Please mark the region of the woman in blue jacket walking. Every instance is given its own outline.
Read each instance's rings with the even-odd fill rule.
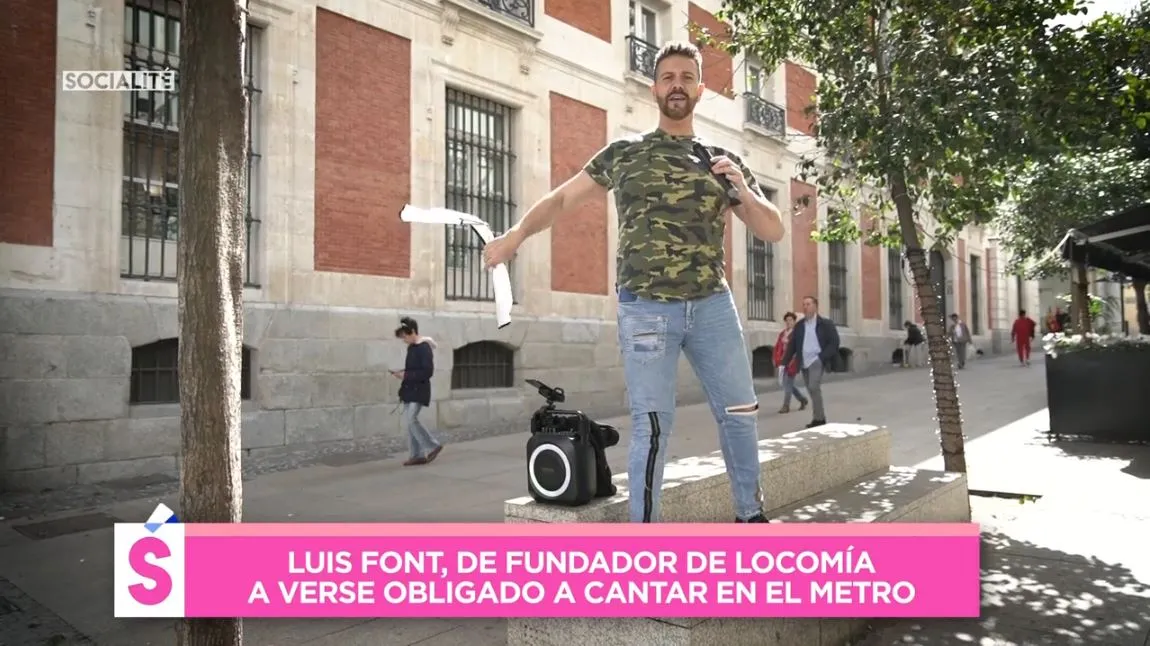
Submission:
[[[419,336],[417,321],[409,317],[403,317],[399,328],[395,329],[395,335],[407,345],[404,370],[391,372],[401,381],[398,395],[403,407],[403,423],[409,438],[411,453],[404,466],[422,465],[432,462],[443,449],[442,445],[418,419],[420,411],[431,404],[431,379],[434,373],[434,350],[437,346],[432,338]]]

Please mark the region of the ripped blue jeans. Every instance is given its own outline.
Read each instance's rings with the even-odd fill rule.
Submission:
[[[625,288],[619,290],[618,331],[632,418],[632,432],[628,466],[631,522],[659,522],[664,467],[676,409],[677,371],[681,354],[685,354],[702,386],[718,426],[721,449],[731,483],[737,518],[745,520],[763,513],[757,426],[758,405],[742,325],[730,291],[694,300],[678,302],[659,302],[640,298]]]

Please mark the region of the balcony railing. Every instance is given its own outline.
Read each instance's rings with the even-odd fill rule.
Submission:
[[[533,28],[535,24],[534,0],[473,0],[477,3],[507,18],[524,24]]]
[[[753,93],[745,93],[744,97],[746,108],[746,122],[762,129],[773,135],[785,136],[785,108],[767,101]]]
[[[629,54],[629,70],[648,78],[654,81],[656,57],[659,49],[657,46],[640,39],[633,35],[626,37]]]

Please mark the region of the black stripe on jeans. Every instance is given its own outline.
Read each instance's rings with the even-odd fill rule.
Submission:
[[[651,411],[648,415],[651,428],[649,452],[646,464],[645,477],[643,523],[650,523],[653,512],[653,491],[661,431],[657,413]]]

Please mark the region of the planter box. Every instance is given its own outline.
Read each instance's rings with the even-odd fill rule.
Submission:
[[[1125,441],[1150,441],[1150,350],[1136,349],[1084,349],[1057,354],[1054,358],[1047,355],[1045,363],[1051,435],[1082,436],[1102,440]]]

